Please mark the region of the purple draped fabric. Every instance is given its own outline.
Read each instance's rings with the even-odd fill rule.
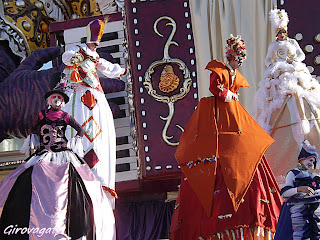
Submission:
[[[122,202],[118,200],[116,202],[115,218],[116,216],[117,240],[153,240],[165,238],[168,238],[169,236],[170,227],[175,201],[167,203],[163,201],[132,202]]]
[[[32,229],[37,229],[35,228],[50,230],[48,233],[53,235],[34,233],[30,233],[30,238],[34,240],[39,239],[54,239],[54,233],[65,233],[66,218],[68,199],[68,187],[69,177],[68,173],[69,167],[69,163],[58,164],[43,161],[34,165],[32,181],[32,197],[30,213],[30,219],[29,228]]]
[[[99,181],[98,181],[93,173],[86,164],[84,164],[79,166],[75,166],[75,167],[83,182],[86,188],[86,189],[90,196],[93,203],[93,210],[94,210],[96,234],[97,239],[111,239],[109,240],[115,239],[115,221],[110,201],[106,198],[108,198],[104,193]],[[105,230],[108,229],[108,231]]]
[[[25,166],[24,168],[25,163],[23,163],[19,165],[19,166],[16,170],[12,172],[6,177],[7,181],[6,182],[2,181],[0,183],[0,191],[1,195],[0,202],[0,216],[8,195],[11,189],[18,177],[22,172],[26,170]]]

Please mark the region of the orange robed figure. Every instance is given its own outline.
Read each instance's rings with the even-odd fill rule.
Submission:
[[[246,56],[245,45],[240,36],[231,36],[227,41],[227,63],[220,62],[215,60],[209,62],[206,68],[211,71],[209,89],[215,97],[202,98],[184,131],[181,138],[175,156],[183,172],[180,189],[172,219],[170,239],[174,240],[197,239],[273,239],[282,201],[279,192],[279,188],[264,156],[265,151],[269,147],[273,140],[255,121],[239,103],[237,91],[242,87],[249,87],[248,82],[236,69],[241,65]]]

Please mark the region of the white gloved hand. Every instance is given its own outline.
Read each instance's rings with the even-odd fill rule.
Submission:
[[[239,101],[239,96],[235,93],[232,94],[232,99],[236,101]]]

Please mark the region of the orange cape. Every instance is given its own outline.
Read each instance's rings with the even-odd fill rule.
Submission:
[[[224,63],[216,60],[213,60],[207,64],[206,69],[216,73],[217,74],[219,78],[221,83],[224,84],[224,88],[228,89],[233,92],[235,93],[236,92],[242,87],[250,87],[247,81],[241,74],[238,70],[236,73],[236,75],[232,86],[230,88],[229,77],[229,72],[227,68]]]
[[[249,187],[260,160],[267,149],[273,141],[273,140],[246,111],[239,102],[233,101],[227,103],[213,97],[202,98],[187,125],[181,137],[175,156],[182,170],[209,217],[211,216],[213,202],[212,201],[215,184],[216,168],[219,161],[222,171],[223,177],[235,210],[236,211]]]

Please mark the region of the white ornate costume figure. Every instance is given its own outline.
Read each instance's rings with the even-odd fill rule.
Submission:
[[[67,92],[71,102],[65,106],[64,110],[70,114],[81,124],[85,131],[85,137],[83,138],[84,158],[95,175],[101,182],[105,190],[110,193],[109,198],[114,204],[115,190],[116,138],[113,117],[112,113],[103,91],[97,74],[96,69],[109,78],[117,78],[126,73],[126,69],[122,68],[117,64],[113,64],[104,59],[100,58],[95,48],[99,45],[104,29],[104,22],[100,20],[94,20],[87,25],[87,43],[75,46],[66,51],[62,56],[62,60],[66,66],[64,72],[66,76],[63,80],[67,81],[67,85],[72,89]],[[66,133],[69,138],[74,135],[73,130],[69,128]]]
[[[270,11],[270,20],[278,38],[269,45],[268,51],[265,62],[267,68],[264,73],[264,78],[259,84],[259,88],[256,94],[255,100],[256,108],[256,120],[275,140],[266,153],[267,158],[276,177],[284,175],[296,165],[296,157],[299,153],[301,144],[304,139],[308,139],[311,144],[315,145],[319,143],[320,137],[319,123],[320,91],[320,85],[317,80],[313,78],[303,61],[305,56],[296,40],[287,37],[287,25],[289,20],[287,14],[284,10],[275,9]]]

